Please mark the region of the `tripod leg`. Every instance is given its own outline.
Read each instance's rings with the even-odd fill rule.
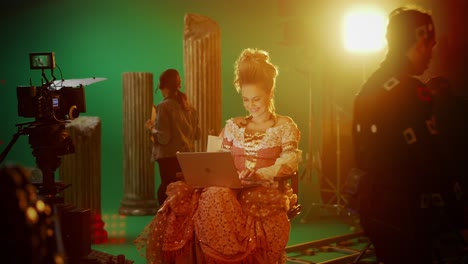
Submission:
[[[367,251],[370,247],[372,244],[372,243],[370,240],[365,247],[360,251],[360,253],[352,263],[354,264],[358,264],[361,259],[363,258]]]
[[[5,149],[0,155],[0,163],[2,163],[11,149],[14,144],[17,140],[21,134],[22,133],[18,132],[14,134],[12,139],[9,143]]]

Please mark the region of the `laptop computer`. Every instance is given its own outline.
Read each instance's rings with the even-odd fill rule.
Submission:
[[[233,158],[230,152],[178,152],[176,155],[183,173],[185,181],[194,188],[205,188],[214,186],[232,188],[243,188],[253,186],[250,184],[242,184],[238,176],[237,170],[234,164]]]

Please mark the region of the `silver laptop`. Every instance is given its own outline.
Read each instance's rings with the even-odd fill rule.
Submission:
[[[202,188],[215,186],[233,188],[240,188],[249,187],[252,185],[243,185],[238,177],[238,174],[234,164],[233,158],[230,152],[178,152],[176,155],[183,173],[185,181],[194,188]]]

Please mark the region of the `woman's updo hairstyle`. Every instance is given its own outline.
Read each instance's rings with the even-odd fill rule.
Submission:
[[[278,71],[277,67],[270,62],[269,54],[267,51],[249,48],[244,49],[235,63],[235,75],[234,84],[237,92],[240,92],[242,86],[248,84],[260,84],[264,88],[267,93],[272,95],[269,109],[274,114],[274,102],[273,98],[276,78]]]
[[[277,76],[278,72],[277,68],[270,61],[268,52],[261,50],[248,48],[243,50],[241,54],[235,64],[235,78],[234,83],[237,91],[240,92],[241,85],[250,84],[262,84],[268,91],[272,91],[274,89],[276,76]]]

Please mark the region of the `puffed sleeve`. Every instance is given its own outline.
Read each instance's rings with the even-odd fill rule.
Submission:
[[[281,132],[281,137],[282,151],[279,156],[276,160],[274,165],[267,167],[258,169],[256,172],[260,177],[261,179],[266,180],[273,182],[273,177],[280,175],[284,175],[291,174],[298,171],[300,163],[302,159],[302,151],[298,149],[301,134],[296,124],[292,120],[282,127]]]

